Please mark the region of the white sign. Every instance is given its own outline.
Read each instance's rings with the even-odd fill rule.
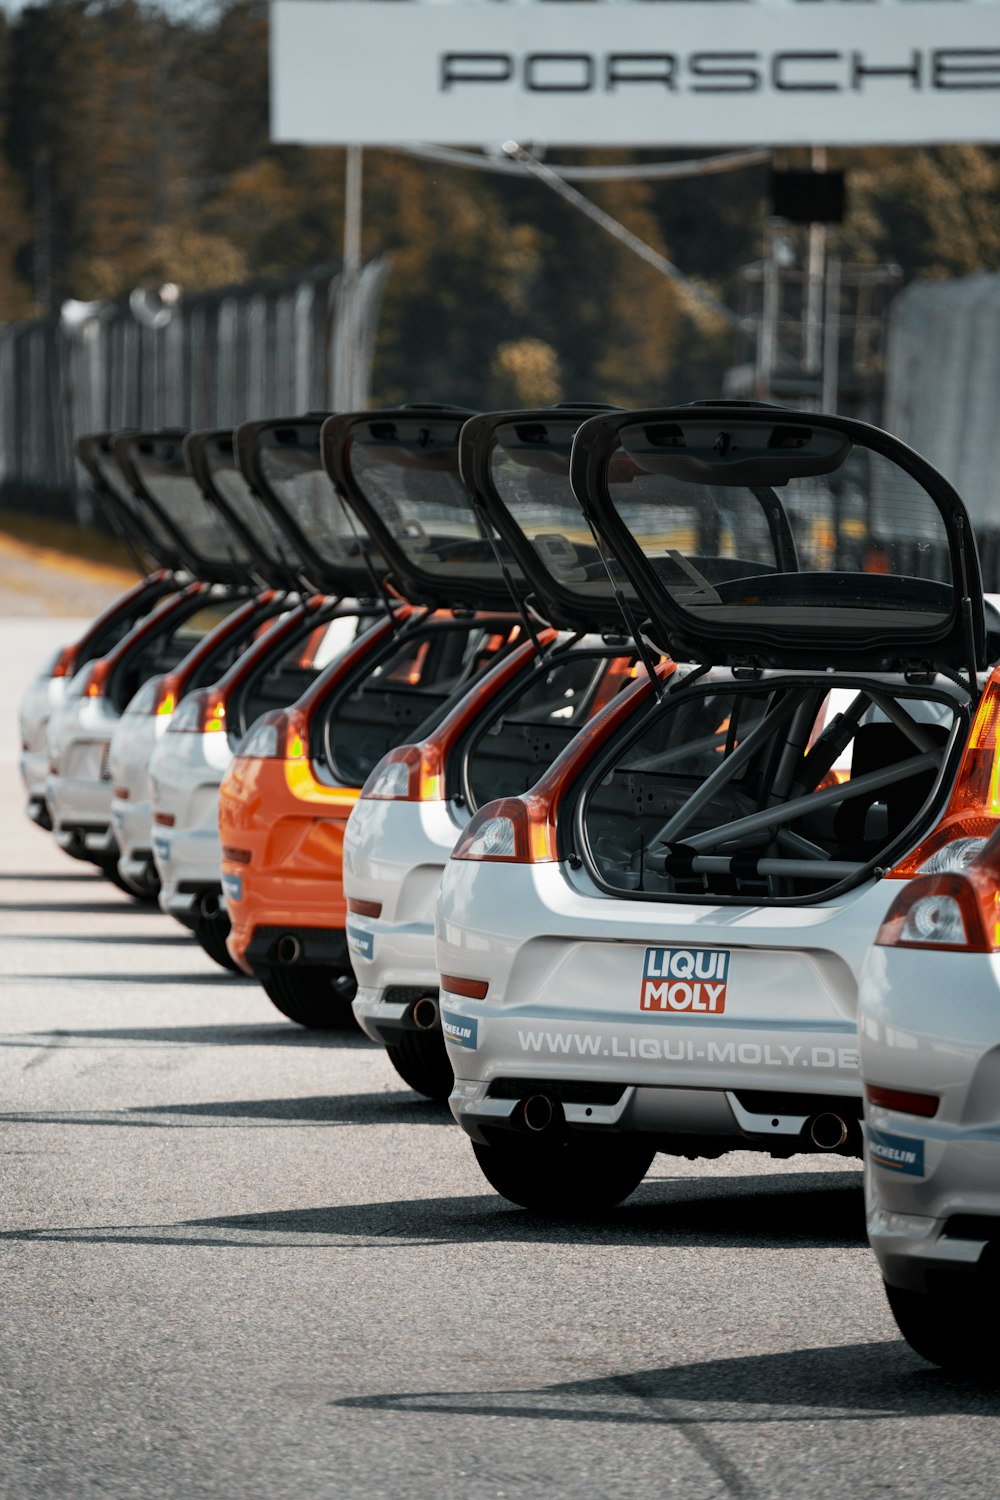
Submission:
[[[722,0],[651,4],[438,5],[321,0],[272,0],[272,135],[278,142],[387,144],[422,141],[459,144],[500,143],[508,139],[564,145],[682,146],[1000,142],[1000,3],[824,4],[773,7]]]

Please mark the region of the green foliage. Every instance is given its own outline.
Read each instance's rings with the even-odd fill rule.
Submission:
[[[342,150],[275,147],[268,140],[267,13],[263,0],[211,0],[187,13],[130,0],[42,0],[0,25],[0,319],[55,311],[65,298],[119,297],[139,283],[169,280],[195,290],[252,277],[291,274],[340,259],[344,203]],[[431,164],[402,153],[374,149],[365,153],[364,254],[393,256],[378,339],[374,399],[450,400],[485,407],[574,398],[640,404],[716,394],[733,353],[730,333],[693,310],[677,287],[533,179],[492,176]],[[1000,263],[1000,162],[996,152],[966,145],[944,149],[840,152],[835,161],[850,173],[850,215],[840,246],[848,259],[899,262],[906,275],[953,276]],[[766,168],[666,183],[633,181],[586,185],[587,194],[650,245],[732,304],[738,267],[759,257],[767,189]],[[667,153],[563,152],[560,159],[596,163]]]

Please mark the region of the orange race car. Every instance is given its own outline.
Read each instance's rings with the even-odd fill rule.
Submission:
[[[228,949],[242,968],[256,975],[279,1010],[300,1024],[324,1028],[352,1024],[350,1002],[356,988],[347,949],[341,863],[344,827],[364,780],[388,749],[425,737],[486,669],[521,638],[522,628],[490,545],[483,535],[457,473],[458,434],[469,414],[440,408],[407,408],[329,419],[322,430],[326,465],[364,533],[388,564],[395,603],[389,612],[335,660],[291,708],[266,714],[246,733],[219,792],[223,888],[232,926]]]

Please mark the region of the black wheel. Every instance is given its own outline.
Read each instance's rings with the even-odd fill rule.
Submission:
[[[886,1295],[899,1330],[911,1348],[929,1362],[971,1375],[996,1375],[996,1336],[1000,1323],[997,1303],[991,1299],[991,1288],[978,1280],[973,1284],[929,1292],[917,1292],[885,1284]]]
[[[447,1100],[454,1082],[454,1076],[441,1031],[436,1028],[432,1030],[416,1030],[403,1033],[399,1042],[386,1047],[389,1060],[401,1078],[415,1091],[433,1100]]]
[[[266,993],[278,1010],[289,1019],[304,1027],[322,1030],[353,1030],[356,1026],[350,1003],[356,993],[357,985],[353,974],[326,967],[295,964],[262,970],[257,975]]]
[[[232,926],[227,913],[221,907],[213,917],[201,917],[191,932],[206,954],[217,964],[230,972],[243,977],[248,977],[227,951],[226,940]]]
[[[473,1148],[481,1170],[497,1192],[519,1206],[551,1215],[584,1215],[604,1211],[623,1201],[639,1186],[652,1161],[654,1150],[634,1141],[569,1138],[551,1143],[513,1135],[509,1143],[483,1145],[473,1141]]]

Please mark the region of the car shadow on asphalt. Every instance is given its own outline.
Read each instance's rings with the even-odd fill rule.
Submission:
[[[662,1179],[646,1185],[620,1209],[588,1218],[554,1219],[516,1209],[494,1194],[295,1209],[199,1219],[159,1225],[65,1227],[6,1232],[0,1239],[68,1239],[85,1241],[257,1248],[301,1246],[342,1248],[392,1244],[457,1245],[509,1243],[521,1245],[648,1246],[652,1252],[668,1247],[841,1249],[866,1246],[860,1171],[839,1173],[790,1173],[777,1186],[773,1175]],[[355,1101],[367,1100],[368,1120],[352,1116],[341,1123],[396,1123],[410,1112],[439,1110],[441,1124],[450,1121],[441,1106],[424,1105],[412,1095],[401,1105],[399,1094],[354,1095]],[[124,1112],[118,1123],[139,1123]]]
[[[79,982],[138,985],[193,985],[228,986],[245,983],[249,977],[216,967],[212,969],[193,973],[163,972],[144,973],[127,970],[103,972],[74,972],[71,977],[74,983]],[[5,976],[8,980],[59,981],[65,982],[69,976],[64,973],[14,972]]]
[[[119,946],[125,941],[131,944],[146,945],[179,946],[192,954],[195,950],[196,939],[181,928],[174,932],[129,934],[124,939],[121,933],[113,934],[83,933],[24,933],[12,934],[20,941],[48,943],[100,944]]]
[[[533,1387],[474,1391],[418,1392],[347,1397],[330,1403],[336,1407],[402,1413],[518,1418],[631,1426],[663,1425],[710,1426],[717,1424],[857,1421],[859,1416],[878,1421],[955,1414],[992,1417],[1000,1413],[1000,1381],[978,1381],[947,1374],[925,1363],[900,1339],[733,1356],[680,1365],[601,1375],[595,1378]],[[748,1334],[752,1313],[743,1326]]]
[[[150,904],[135,901],[121,893],[120,900],[112,898],[106,901],[55,902],[43,901],[33,902],[29,901],[17,902],[4,899],[0,906],[0,910],[7,912],[77,915],[120,915],[127,912],[148,916],[159,916],[158,909]]]
[[[197,1045],[253,1045],[374,1049],[379,1045],[368,1038],[357,1028],[325,1031],[303,1028],[290,1021],[258,1024],[209,1024],[197,1026],[179,1026],[60,1029],[57,1035],[68,1040],[95,1041],[124,1041],[154,1044]],[[51,1032],[26,1032],[0,1039],[0,1047],[28,1047],[35,1049],[52,1036]]]
[[[266,1099],[210,1101],[200,1103],[138,1106],[115,1110],[46,1111],[40,1110],[0,1112],[0,1124],[48,1124],[140,1128],[227,1127],[278,1124],[350,1126],[397,1124],[453,1125],[448,1106],[422,1099],[407,1089],[398,1089],[345,1095],[295,1096]]]

